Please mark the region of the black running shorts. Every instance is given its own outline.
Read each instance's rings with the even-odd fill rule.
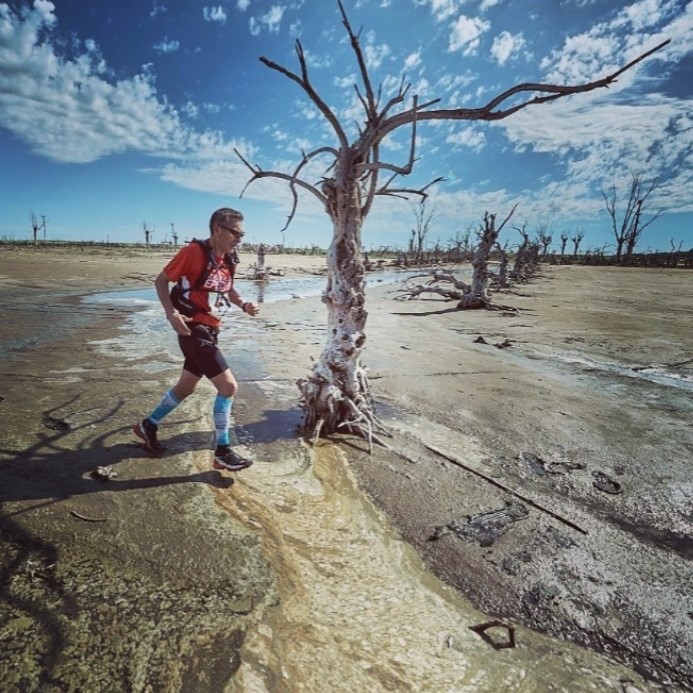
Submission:
[[[218,347],[218,339],[219,329],[198,323],[187,323],[192,333],[187,336],[179,335],[178,339],[181,350],[185,358],[183,369],[199,377],[205,376],[211,379],[223,372],[229,367],[225,358]]]

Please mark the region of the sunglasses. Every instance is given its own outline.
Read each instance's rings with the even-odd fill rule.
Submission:
[[[237,229],[230,227],[225,226],[221,224],[217,224],[217,226],[218,226],[224,230],[231,233],[238,238],[242,238],[244,236],[244,232],[240,231]]]

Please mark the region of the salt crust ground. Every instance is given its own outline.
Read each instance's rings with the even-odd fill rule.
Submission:
[[[370,278],[368,344],[364,357],[381,413],[395,435],[388,450],[366,456],[358,442],[341,441],[362,485],[424,557],[430,568],[489,612],[608,652],[675,689],[692,686],[691,519],[690,461],[693,450],[690,392],[656,395],[650,386],[626,377],[606,378],[593,368],[567,372],[562,358],[635,365],[680,363],[690,357],[693,303],[689,273],[606,268],[548,267],[534,283],[495,298],[521,312],[460,312],[438,299],[395,302],[391,287],[378,287],[376,274]],[[35,289],[45,292],[47,304],[52,291],[74,293],[150,284],[167,254],[121,258],[117,254],[3,251],[0,257],[0,277],[5,295],[18,297]],[[276,379],[301,377],[320,352],[324,310],[317,299],[266,305],[261,316],[267,326],[258,354]],[[502,507],[510,496],[450,461],[458,460],[584,529],[585,535],[537,508],[489,548],[450,534],[430,542],[436,526]],[[38,349],[19,360],[23,365],[3,374],[4,392],[13,394],[12,411],[2,402],[14,445],[26,442],[20,432],[37,428],[31,418],[36,413],[35,389],[26,385],[46,371],[50,357]],[[243,598],[271,594],[270,579],[250,537],[239,536],[238,545],[252,547],[239,570],[238,612],[243,612]],[[80,318],[54,312],[9,311],[6,336],[17,343],[36,332],[37,321],[48,334],[53,323]],[[291,273],[322,271],[323,260],[298,256],[268,257],[268,264]],[[615,497],[593,487],[594,471],[618,481],[624,491]],[[542,475],[517,458],[522,451],[534,454],[559,473]],[[86,349],[82,361],[98,384],[98,356]],[[121,316],[93,325],[96,335],[114,330]],[[99,383],[105,394],[116,394],[123,382]],[[83,514],[100,515],[84,497]],[[494,347],[508,338],[513,345],[506,350]],[[159,383],[131,383],[137,391]],[[9,535],[15,551],[21,543],[16,535]],[[166,546],[168,529],[162,531],[161,545]],[[487,344],[474,342],[482,334]]]

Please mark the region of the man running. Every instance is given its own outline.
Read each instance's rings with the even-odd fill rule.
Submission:
[[[204,240],[194,240],[180,250],[155,279],[156,291],[170,324],[177,334],[184,361],[179,381],[164,394],[160,402],[148,416],[133,426],[133,430],[150,452],[159,453],[166,449],[157,438],[158,424],[187,397],[192,394],[203,375],[212,382],[218,392],[213,404],[216,445],[213,468],[237,471],[250,467],[253,461],[237,454],[230,445],[230,425],[233,402],[238,390],[238,384],[218,346],[218,338],[221,315],[230,304],[236,305],[248,315],[255,316],[260,311],[257,304],[242,300],[233,285],[236,265],[238,261],[236,250],[244,235],[243,215],[234,209],[222,208],[213,213],[210,220],[210,237]],[[176,284],[169,293],[170,283]]]

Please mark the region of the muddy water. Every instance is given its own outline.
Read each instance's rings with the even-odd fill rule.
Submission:
[[[241,654],[242,665],[230,685],[229,691],[269,692],[288,691],[489,691],[629,691],[648,690],[635,674],[592,653],[517,627],[517,648],[494,650],[469,627],[492,620],[430,574],[410,546],[399,539],[385,518],[361,492],[340,450],[327,444],[310,451],[289,434],[299,415],[295,413],[274,421],[273,440],[267,441],[261,424],[244,426],[239,433],[252,447],[257,464],[237,476],[233,488],[215,491],[219,505],[239,522],[256,530],[278,579],[281,603],[259,616],[257,624],[247,635]],[[290,385],[267,382],[244,391],[252,411],[267,397],[277,404],[296,398]],[[207,457],[198,459],[201,466],[209,465]]]
[[[256,381],[244,385],[243,424],[238,430],[240,441],[251,444],[256,465],[236,476],[236,483],[229,489],[213,489],[218,504],[234,519],[257,533],[277,577],[280,597],[278,605],[258,614],[256,624],[248,630],[241,653],[241,666],[226,689],[231,692],[358,691],[504,692],[579,691],[645,691],[649,688],[636,674],[594,653],[517,627],[515,648],[495,650],[469,628],[494,619],[472,608],[464,598],[430,574],[412,549],[398,537],[387,520],[361,492],[340,450],[328,444],[312,450],[301,445],[294,430],[299,421],[294,384],[264,379],[249,352],[242,358],[242,371]],[[169,353],[170,334],[155,329],[148,340],[142,340],[141,324],[130,324],[121,339],[103,344],[103,348],[123,358],[138,359],[144,341],[147,351]],[[209,398],[201,396],[185,406],[199,409],[197,421],[208,419]],[[209,469],[209,453],[191,453],[194,466]],[[152,361],[131,365],[152,371]],[[234,349],[242,350],[243,340],[237,341]],[[160,365],[172,365],[172,355]]]

